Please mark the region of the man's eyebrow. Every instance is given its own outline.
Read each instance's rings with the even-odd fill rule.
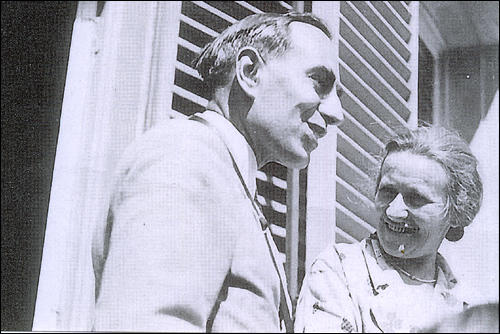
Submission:
[[[324,75],[326,79],[333,81],[337,80],[336,79],[336,77],[333,71],[323,65],[319,65],[321,66],[316,66],[307,71],[309,73],[318,73]]]

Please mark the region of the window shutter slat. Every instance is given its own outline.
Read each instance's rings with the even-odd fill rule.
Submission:
[[[377,222],[376,219],[376,215],[373,214],[373,203],[368,199],[362,195],[344,181],[338,177],[336,185],[337,189],[336,190],[337,202],[346,208],[355,215],[372,226],[376,226]]]
[[[339,53],[342,60],[351,68],[356,69],[358,76],[382,98],[393,110],[397,111],[402,118],[407,119],[410,114],[410,110],[405,106],[406,101],[403,100],[391,86],[386,85],[385,80],[378,75],[370,65],[367,66],[366,62],[356,54],[356,51],[349,47],[340,40]]]
[[[390,2],[340,2],[339,51],[340,62],[339,71],[344,93],[341,97],[342,105],[346,112],[345,122],[339,127],[337,142],[336,174],[337,178],[336,242],[350,242],[364,238],[374,231],[377,225],[373,202],[374,181],[379,163],[374,157],[379,155],[384,143],[398,131],[408,126],[414,116],[416,87],[415,82],[416,69],[415,60],[418,55],[415,45],[416,31],[411,31],[415,19],[406,3],[394,1]]]
[[[344,207],[339,204],[336,209],[336,214],[339,219],[339,223],[337,228],[343,231],[348,235],[352,236],[355,240],[360,240],[364,238],[375,231],[375,227],[367,224],[362,220]]]
[[[411,19],[411,15],[405,2],[397,1],[388,1],[388,2],[394,9],[403,19],[405,22],[409,24]]]
[[[380,98],[374,92],[372,88],[363,83],[362,79],[351,69],[341,62],[340,69],[341,83],[362,101],[364,105],[388,125],[392,128],[399,126],[405,126],[406,122],[400,115],[393,110]]]
[[[340,154],[339,153],[336,160],[337,176],[338,176],[366,197],[371,199],[374,191],[371,191],[372,185],[371,178],[372,176],[366,174],[358,168],[347,159]]]
[[[366,174],[370,176],[377,162],[365,151],[350,138],[339,130],[339,134],[337,140],[337,152],[342,155],[346,158],[352,163]]]
[[[406,62],[397,52],[393,52],[390,46],[380,38],[374,28],[371,28],[369,22],[366,21],[355,7],[345,2],[341,2],[341,13],[346,21],[349,21],[356,29],[385,59],[407,82],[411,74],[411,72],[406,64]]]
[[[371,155],[376,155],[380,151],[383,146],[382,142],[378,140],[375,136],[354,119],[348,112],[345,116],[344,122],[339,126],[343,133],[349,134],[350,138],[355,138],[357,144],[365,151]]]
[[[340,27],[341,41],[345,41],[347,43],[353,48],[381,75],[392,88],[396,90],[403,99],[408,100],[410,95],[410,91],[405,84],[405,79],[388,64],[386,60],[375,50],[369,47],[367,42],[364,38],[353,31],[348,22],[341,20],[340,23]]]
[[[344,110],[361,124],[362,124],[364,128],[368,130],[377,138],[382,142],[384,142],[390,137],[394,134],[394,131],[363,104],[356,96],[346,89],[345,89],[341,99]]]
[[[410,52],[405,44],[406,41],[399,39],[399,35],[394,33],[394,29],[389,25],[383,22],[381,17],[377,15],[377,14],[368,3],[359,1],[353,1],[352,3],[359,11],[376,29],[385,40],[406,60],[407,62],[410,56]]]
[[[409,42],[411,35],[410,31],[405,23],[403,23],[394,10],[391,6],[387,6],[386,2],[378,1],[371,1],[371,3],[386,20],[403,39],[404,41]]]

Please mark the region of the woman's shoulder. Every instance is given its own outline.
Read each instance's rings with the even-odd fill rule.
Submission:
[[[352,243],[332,243],[327,246],[324,250],[319,253],[314,262],[313,265],[316,263],[325,263],[331,266],[335,266],[347,261],[350,262],[354,261],[357,262],[364,258],[364,251],[366,247],[366,240],[361,240],[363,241]]]

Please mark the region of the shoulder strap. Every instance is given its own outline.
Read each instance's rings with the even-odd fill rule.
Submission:
[[[245,191],[246,196],[250,201],[257,217],[261,225],[268,248],[275,268],[279,277],[280,281],[281,294],[280,309],[282,315],[284,319],[286,331],[289,332],[293,332],[292,307],[291,299],[288,292],[286,280],[286,277],[283,266],[276,260],[280,257],[277,256],[278,251],[275,245],[270,232],[269,224],[264,216],[255,200],[251,195],[232,154],[219,132],[219,131],[203,118],[193,114],[190,119],[197,121],[215,130],[225,145],[233,164],[235,170]]]

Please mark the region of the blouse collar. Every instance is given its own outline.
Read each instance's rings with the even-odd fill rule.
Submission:
[[[452,289],[458,282],[449,265],[443,256],[439,253],[437,253],[436,264],[438,268],[438,274],[437,279],[436,286],[442,286],[446,289]],[[375,258],[377,263],[382,270],[391,269],[395,270],[395,268],[388,263],[385,259],[383,255],[383,251],[381,247],[376,233],[374,233],[366,240],[372,254]]]

